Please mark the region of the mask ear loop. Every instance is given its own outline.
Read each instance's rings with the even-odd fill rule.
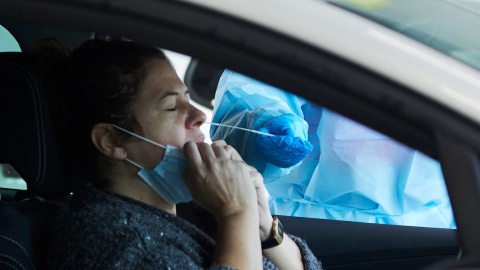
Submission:
[[[126,161],[142,170],[145,168],[143,167],[137,163],[127,158],[126,157]]]
[[[128,134],[138,138],[142,140],[146,141],[160,147],[166,149],[166,146],[162,145],[158,143],[143,137],[132,132],[116,125],[112,124],[111,124],[113,127],[118,129]],[[144,169],[144,167],[143,167],[137,163],[127,158],[126,157],[126,161],[137,167],[141,169]]]
[[[112,124],[110,124],[114,127],[120,130],[133,136],[148,142],[160,147],[166,149],[166,146],[162,145],[158,143],[143,137],[125,129],[116,125]]]

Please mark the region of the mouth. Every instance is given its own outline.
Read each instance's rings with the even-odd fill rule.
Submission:
[[[195,141],[197,143],[203,143],[205,139],[205,137],[203,134],[196,138]]]

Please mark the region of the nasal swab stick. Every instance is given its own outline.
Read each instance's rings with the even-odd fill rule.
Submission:
[[[205,122],[203,123],[208,124],[216,126],[220,126],[227,127],[231,128],[238,129],[246,131],[260,134],[268,136],[275,136],[275,135],[263,132],[262,132],[255,130],[248,129],[234,126],[222,124],[207,122]]]

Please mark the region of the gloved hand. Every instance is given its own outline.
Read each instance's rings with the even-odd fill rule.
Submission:
[[[291,167],[306,158],[312,150],[312,145],[309,141],[299,137],[295,137],[294,129],[302,129],[301,133],[306,135],[306,131],[303,130],[304,124],[299,122],[300,120],[298,116],[291,114],[285,114],[274,118],[265,124],[259,131],[276,135],[274,136],[270,136],[259,134],[256,135],[255,139],[255,143],[259,153],[263,156],[265,160],[273,164],[278,167],[285,168]]]

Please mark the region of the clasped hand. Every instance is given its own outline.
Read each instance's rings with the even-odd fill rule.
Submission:
[[[271,230],[272,218],[269,210],[267,198],[263,183],[263,178],[254,167],[245,164],[236,150],[222,141],[217,141],[209,145],[205,143],[199,144],[192,142],[187,142],[184,147],[184,154],[189,164],[189,168],[184,174],[184,180],[192,195],[193,199],[205,209],[214,215],[218,220],[232,215],[258,213],[260,233],[261,240],[268,238]]]

